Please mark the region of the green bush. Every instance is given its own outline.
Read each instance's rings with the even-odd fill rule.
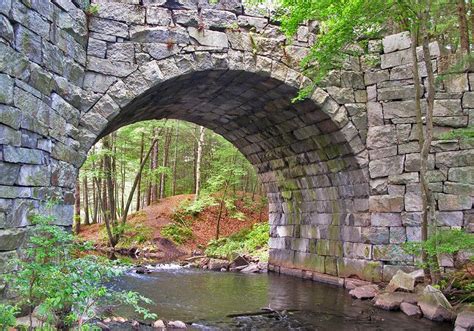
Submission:
[[[162,236],[171,240],[177,244],[182,244],[184,243],[191,238],[193,234],[191,229],[187,226],[174,223],[162,227],[161,232]]]
[[[468,233],[462,230],[456,229],[452,229],[448,230],[440,230],[433,234],[425,242],[408,242],[403,245],[404,250],[409,254],[416,256],[420,256],[424,250],[428,258],[427,265],[419,265],[422,267],[427,267],[432,268],[437,267],[437,258],[444,254],[451,255],[455,255],[462,251],[474,251],[474,234]]]
[[[43,216],[35,216],[32,221],[34,225],[30,239],[30,244],[22,253],[21,258],[11,262],[17,266],[16,271],[6,276],[5,281],[9,284],[9,288],[16,294],[20,300],[18,304],[29,309],[30,313],[36,308],[39,314],[44,317],[45,326],[59,328],[85,328],[88,321],[96,316],[97,312],[96,308],[98,304],[126,302],[133,306],[136,311],[144,315],[144,319],[157,317],[141,307],[139,303],[151,303],[150,300],[134,292],[125,292],[115,291],[106,287],[105,283],[120,275],[122,271],[112,262],[102,257],[92,256],[87,256],[80,258],[74,258],[77,251],[90,249],[90,245],[86,243],[78,243],[73,241],[73,235],[65,231],[62,227],[54,225],[54,218]],[[8,317],[16,313],[9,308],[3,310],[3,314]]]
[[[240,254],[257,255],[261,260],[265,260],[267,258],[266,251],[268,247],[269,233],[269,223],[257,223],[250,229],[244,229],[228,237],[210,241],[205,251],[206,255],[213,257],[231,259]]]
[[[8,330],[9,327],[12,327],[16,325],[16,320],[15,316],[18,312],[19,311],[17,307],[15,306],[8,305],[4,304],[0,304],[0,330]]]

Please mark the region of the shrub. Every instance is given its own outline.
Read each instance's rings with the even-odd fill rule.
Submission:
[[[184,243],[192,237],[192,230],[188,227],[187,226],[174,223],[167,225],[162,228],[161,233],[162,236],[171,240],[177,244],[182,244]]]
[[[266,260],[266,249],[268,248],[269,232],[269,223],[257,223],[250,229],[244,229],[228,237],[210,241],[205,251],[206,255],[213,257],[231,259],[240,254],[258,255],[261,260]]]
[[[15,316],[18,312],[19,311],[17,307],[5,304],[0,304],[0,330],[8,330],[9,327],[12,327],[16,325],[16,320]]]
[[[125,292],[115,291],[105,286],[105,283],[120,275],[122,271],[112,262],[102,257],[92,256],[87,256],[80,258],[73,258],[77,251],[91,248],[87,243],[77,243],[73,241],[73,236],[61,227],[54,225],[54,218],[43,216],[35,216],[32,221],[35,226],[32,230],[29,246],[22,253],[22,257],[13,262],[17,265],[16,271],[6,277],[7,283],[20,300],[19,304],[28,307],[31,315],[35,306],[39,314],[43,316],[46,326],[59,328],[74,327],[84,328],[89,320],[95,317],[97,303],[112,303],[125,302],[132,305],[136,311],[140,313],[146,318],[155,318],[155,316],[139,306],[140,303],[150,303],[150,300],[134,292]]]

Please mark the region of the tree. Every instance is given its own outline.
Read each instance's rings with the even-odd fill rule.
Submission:
[[[77,235],[80,231],[81,217],[81,207],[80,200],[81,202],[80,195],[80,183],[79,179],[76,180],[75,191],[75,199],[74,226],[74,230]]]
[[[199,198],[201,182],[201,166],[203,150],[204,141],[205,133],[205,128],[201,126],[199,126],[199,136],[197,140],[197,154],[196,159],[195,190],[195,200],[198,200]]]

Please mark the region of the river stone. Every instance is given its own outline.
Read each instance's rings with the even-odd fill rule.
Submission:
[[[378,295],[375,299],[375,306],[385,310],[398,310],[402,302],[407,302],[412,304],[416,304],[417,300],[417,296],[411,293],[393,292],[395,293],[385,293]]]
[[[242,273],[258,273],[260,270],[258,266],[258,264],[254,263],[250,263],[248,266],[241,270]]]
[[[187,327],[185,323],[181,321],[177,320],[178,321],[172,321],[168,322],[168,326],[169,328],[182,329],[186,329]]]
[[[154,328],[161,329],[165,329],[166,327],[165,322],[164,324],[163,320],[159,320],[155,321],[152,325]]]
[[[402,302],[400,305],[400,310],[408,316],[414,316],[420,318],[422,317],[422,313],[420,309],[417,305],[406,302]]]
[[[464,310],[458,314],[455,323],[455,331],[469,331],[474,330],[474,311],[470,310]]]
[[[379,292],[378,286],[373,284],[369,284],[371,285],[366,285],[357,287],[351,290],[349,293],[352,297],[359,299],[371,299],[376,296]]]
[[[423,313],[424,317],[434,321],[448,321],[454,318],[453,308],[441,291],[435,288],[428,284],[423,291],[418,303]]]
[[[398,290],[406,291],[411,292],[414,290],[415,286],[415,280],[416,282],[415,276],[410,273],[406,273],[401,270],[398,270],[396,274],[394,275],[386,289],[389,292],[394,292]]]
[[[349,290],[352,290],[358,287],[364,286],[366,285],[370,285],[371,283],[367,281],[361,280],[354,278],[345,278],[344,281],[344,287]]]
[[[215,271],[219,271],[223,268],[227,268],[229,264],[230,263],[226,260],[218,259],[210,259],[208,265],[208,269],[211,270]]]

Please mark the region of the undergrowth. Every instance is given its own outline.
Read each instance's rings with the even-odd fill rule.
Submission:
[[[268,258],[269,223],[257,223],[251,228],[242,230],[228,237],[210,241],[205,251],[206,255],[211,257],[232,259],[239,255],[245,254],[257,257],[262,261],[266,261]]]

